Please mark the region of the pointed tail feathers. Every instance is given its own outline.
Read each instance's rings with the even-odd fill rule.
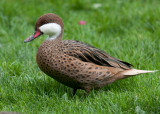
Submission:
[[[152,73],[157,71],[159,70],[148,71],[150,70],[143,70],[133,69],[129,69],[131,70],[127,70],[123,72],[122,71],[122,75],[135,75],[147,73]]]

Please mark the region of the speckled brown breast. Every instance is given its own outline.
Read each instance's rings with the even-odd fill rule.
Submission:
[[[40,69],[45,73],[59,82],[60,82],[68,86],[74,88],[74,87],[81,88],[77,85],[79,85],[79,83],[77,80],[76,81],[74,76],[67,75],[70,73],[70,69],[66,67],[69,65],[65,65],[68,63],[68,59],[67,55],[64,55],[60,48],[60,44],[58,45],[50,43],[52,42],[46,41],[41,44],[41,45],[38,49],[37,55],[36,57],[37,63]],[[76,71],[75,72],[76,74]]]

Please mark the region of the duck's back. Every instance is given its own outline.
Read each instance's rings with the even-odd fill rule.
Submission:
[[[93,63],[97,65],[104,66],[120,68],[125,69],[131,69],[132,64],[123,61],[119,59],[113,57],[103,51],[88,44],[83,43],[83,42],[72,40],[64,40],[63,43],[63,50],[66,54],[71,56],[74,57],[75,57],[85,62],[88,62]]]

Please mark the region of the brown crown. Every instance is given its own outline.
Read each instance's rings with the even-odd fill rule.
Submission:
[[[36,30],[41,26],[48,23],[55,23],[59,24],[62,28],[63,30],[64,26],[62,19],[58,16],[52,13],[49,13],[41,16],[40,16],[35,25],[35,30]]]

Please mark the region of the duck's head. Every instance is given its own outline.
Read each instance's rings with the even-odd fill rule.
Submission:
[[[40,17],[39,18],[36,23],[35,26],[35,32],[29,37],[25,40],[24,39],[25,44],[27,42],[29,42],[40,36],[44,34],[49,35],[50,40],[51,39],[54,39],[61,35],[63,33],[64,25],[62,19],[58,16],[54,14],[50,13],[43,15]]]

